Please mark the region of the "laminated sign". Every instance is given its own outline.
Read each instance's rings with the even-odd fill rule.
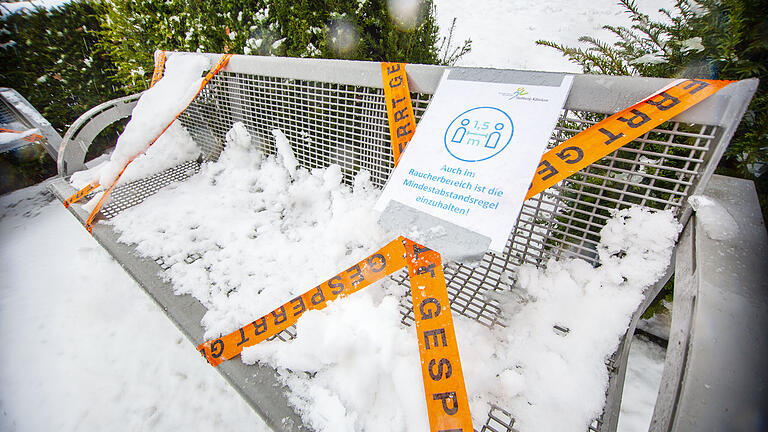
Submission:
[[[571,87],[573,76],[545,73],[524,75],[514,71],[476,70],[450,70],[445,72],[428,108],[376,205],[377,210],[383,211],[393,204],[410,209],[448,223],[480,235],[489,250],[502,251],[513,227],[535,172]]]

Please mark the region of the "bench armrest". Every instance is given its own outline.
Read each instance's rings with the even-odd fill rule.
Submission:
[[[91,109],[78,118],[67,131],[63,139],[59,150],[57,163],[59,175],[66,177],[77,171],[85,169],[85,156],[94,139],[108,126],[130,115],[141,93],[128,96],[108,101]]]
[[[765,330],[768,325],[768,283],[763,275],[768,258],[768,239],[752,181],[714,175],[704,194],[720,203],[734,219],[725,223],[720,217],[716,222],[732,224],[736,231],[735,236],[713,239],[701,217],[691,218],[677,246],[674,302],[669,344],[660,388],[650,428],[651,432],[718,430],[759,430],[768,402],[768,373],[765,366],[768,355],[768,341],[765,337]]]

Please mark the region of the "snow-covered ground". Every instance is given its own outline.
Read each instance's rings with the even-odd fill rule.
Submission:
[[[647,432],[651,419],[663,371],[665,351],[662,347],[641,337],[635,337],[630,349],[629,359],[625,379],[624,390],[618,428],[619,432]]]
[[[186,339],[123,270],[41,184],[0,197],[0,331],[8,348],[6,357],[0,366],[0,431],[144,430],[263,430],[260,419],[212,368],[204,363]]]
[[[230,428],[234,430],[265,429],[258,418],[199,355],[138,287],[65,210],[40,185],[0,198],[0,331],[5,336],[9,354],[0,371],[0,430],[161,430]],[[576,67],[550,48],[535,46],[534,41],[540,38],[573,44],[581,34],[595,34],[603,24],[627,24],[627,18],[611,0],[585,0],[536,3],[529,0],[484,2],[481,7],[454,0],[437,0],[440,22],[445,33],[453,16],[459,17],[456,39],[473,38],[473,51],[459,64],[546,70],[577,71]],[[621,431],[646,431],[661,373],[663,352],[647,342],[637,341],[633,347],[627,381],[627,404],[622,410]],[[655,0],[642,3],[649,13],[670,2]]]

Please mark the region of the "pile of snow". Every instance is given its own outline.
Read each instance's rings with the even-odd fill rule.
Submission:
[[[8,391],[0,393],[1,407],[0,430],[53,430],[148,429],[164,431],[219,427],[229,430],[268,430],[258,417],[199,355],[150,299],[41,184],[0,198],[0,258],[0,327],[14,353],[0,366],[0,386]],[[647,430],[663,367],[664,349],[635,338],[630,352],[619,431],[638,432]],[[363,326],[368,334],[383,334],[362,318],[353,325],[338,328],[339,336],[321,335],[330,341],[327,350],[321,350],[295,370],[320,368],[326,360],[314,361],[331,350],[347,349],[344,332]],[[406,351],[400,362],[388,366],[393,375],[406,374],[410,384],[422,380],[413,363],[417,350],[412,329],[405,328]],[[366,318],[372,293],[377,296],[396,286],[388,284],[381,289],[374,285],[336,304],[351,303]],[[423,404],[417,390],[405,386],[397,396],[412,401],[414,408],[400,417],[412,416]],[[346,409],[323,395],[323,390],[312,394],[298,387],[303,381],[296,380],[299,399],[303,393],[338,409]],[[391,301],[383,298],[376,321],[400,318],[392,311]],[[82,340],[99,340],[99,355],[83,353]],[[29,253],[45,261],[48,271],[41,272],[30,266]],[[364,362],[359,363],[365,374],[350,371],[347,375],[370,385]],[[295,348],[283,343],[286,357]],[[387,390],[377,390],[382,395],[394,394]],[[462,332],[459,340],[469,345]],[[302,320],[311,330],[313,322]],[[409,429],[418,430],[415,420]],[[39,411],[41,404],[49,409]]]
[[[164,76],[154,86],[143,93],[132,113],[131,118],[117,142],[109,161],[95,169],[77,177],[73,183],[74,187],[97,183],[105,187],[111,185],[125,166],[133,159],[145,152],[156,138],[173,122],[176,117],[195,97],[202,83],[202,74],[210,68],[210,63],[207,57],[197,54],[177,53],[170,56],[165,64]],[[85,207],[92,207],[100,199],[101,194],[97,194]]]
[[[680,227],[669,212],[653,213],[640,209],[630,209],[618,213],[603,230],[599,251],[603,265],[596,268],[581,260],[549,261],[543,270],[528,265],[521,268],[511,291],[500,296],[508,327],[491,330],[467,318],[456,316],[455,320],[465,378],[475,425],[484,424],[491,404],[499,405],[513,413],[518,431],[583,431],[602,411],[608,379],[605,361],[615,351],[633,312],[641,301],[643,288],[661,277],[666,268]],[[310,425],[319,430],[375,430],[384,423],[391,430],[427,430],[427,421],[415,331],[401,325],[396,305],[403,289],[389,280],[383,287],[374,286],[319,311],[306,312],[297,325],[298,338],[289,342],[268,342],[246,349],[241,356],[246,363],[264,362],[279,369],[284,382],[292,391],[291,401]],[[310,375],[292,373],[288,370],[308,371]]]
[[[697,220],[701,225],[707,236],[714,240],[729,240],[734,238],[738,235],[739,229],[738,223],[723,205],[716,200],[702,195],[693,195],[687,199],[696,213]]]
[[[111,220],[124,242],[137,244],[137,252],[150,258],[161,257],[171,267],[163,274],[172,282],[176,292],[194,295],[209,309],[203,319],[207,339],[233,331],[365,257],[395,236],[377,226],[378,215],[371,209],[380,192],[369,185],[367,172],[358,173],[353,189],[343,185],[339,166],[310,170],[298,167],[289,143],[281,132],[273,131],[279,154],[267,157],[260,152],[243,125],[237,123],[227,135],[227,145],[218,161],[204,164],[199,174],[159,193]],[[474,423],[483,424],[492,403],[513,412],[519,431],[582,431],[601,413],[608,381],[605,361],[616,349],[633,313],[643,298],[643,289],[664,275],[680,227],[671,213],[632,208],[617,212],[602,231],[598,249],[601,265],[596,268],[582,260],[549,261],[543,269],[525,265],[508,277],[510,291],[497,295],[508,326],[491,329],[464,317],[456,317],[456,327]],[[389,430],[427,429],[427,420],[415,330],[400,323],[399,304],[407,289],[388,279],[318,311],[307,311],[297,325],[298,338],[289,342],[269,341],[243,351],[243,362],[264,362],[278,369],[291,392],[290,400],[308,424],[319,430],[375,430],[385,424]]]
[[[178,121],[174,121],[171,125],[144,154],[142,154],[129,164],[125,171],[118,181],[118,185],[126,184],[144,178],[173,167],[186,161],[198,159],[200,153],[200,149],[188,132]],[[79,189],[99,179],[101,173],[107,164],[113,164],[109,159],[92,168],[74,173],[69,180],[72,186]]]
[[[651,212],[640,207],[618,211],[602,230],[598,250],[601,266],[594,267],[579,259],[560,261],[550,260],[542,270],[526,264],[520,269],[516,283],[504,303],[504,311],[510,315],[501,344],[507,346],[496,355],[505,360],[506,368],[500,375],[509,380],[500,405],[513,412],[517,420],[516,427],[521,431],[531,430],[584,431],[591,420],[601,413],[608,382],[605,361],[615,350],[628,325],[631,315],[641,302],[643,289],[662,277],[670,260],[674,243],[681,229],[671,212]],[[553,330],[554,325],[569,329],[565,336]]]
[[[227,135],[227,145],[217,161],[203,164],[199,174],[182,183],[166,188],[137,206],[122,213],[110,221],[121,234],[120,241],[137,244],[137,252],[153,258],[161,257],[170,268],[164,275],[172,281],[177,294],[193,294],[208,310],[204,318],[207,338],[228,333],[265,314],[291,296],[300,294],[381,247],[394,237],[377,226],[377,216],[372,208],[379,192],[371,186],[368,171],[360,171],[352,189],[342,184],[341,167],[334,165],[322,170],[299,169],[287,139],[277,130],[278,155],[266,157],[257,149],[245,127],[238,122]]]

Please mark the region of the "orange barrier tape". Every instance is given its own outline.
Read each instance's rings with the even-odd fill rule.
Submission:
[[[35,141],[43,139],[42,135],[36,134],[31,134],[21,138],[21,139],[28,142],[35,142]],[[25,131],[20,131],[3,128],[0,128],[0,132],[13,133],[22,133]]]
[[[85,227],[88,232],[92,234],[93,222],[114,188],[117,182],[127,167],[135,158],[135,157],[127,162],[110,186],[106,189],[86,221]],[[233,54],[225,54],[205,76],[195,96],[192,99],[193,102],[210,80],[220,71],[225,67],[232,55]],[[186,108],[177,114],[174,118],[151,142],[148,147],[154,144],[157,140],[183,112]],[[67,200],[70,204],[77,201],[75,198],[79,195],[81,191],[79,191]],[[95,183],[94,188],[100,186]],[[68,207],[68,205],[65,200],[65,206]]]
[[[152,88],[162,77],[166,58],[165,51],[160,50],[155,53],[155,62],[152,80],[150,84]],[[80,200],[97,187],[100,185],[97,183],[88,185],[64,201],[65,208],[67,208],[72,204]],[[86,228],[90,233],[92,231],[92,227],[86,226]]]
[[[440,254],[404,238],[403,243],[406,249],[415,319],[422,367],[422,373],[431,431],[473,432],[473,428],[450,307],[442,266]],[[381,66],[384,91],[394,160],[397,166],[400,157],[413,136],[416,125],[404,63],[390,63],[382,62]]]
[[[401,154],[405,149],[414,134],[416,123],[406,75],[405,63],[392,63],[382,62],[381,65],[385,98],[385,103],[388,117],[392,148],[395,165],[397,165]]]
[[[233,54],[224,54],[220,60],[216,64],[206,75],[203,80],[197,93],[196,96],[200,94],[200,93],[212,78],[225,67],[228,63]],[[177,116],[177,118],[181,115],[181,111]],[[194,97],[192,100],[194,101]]]
[[[688,79],[660,91],[638,103],[609,117],[574,136],[545,153],[536,170],[532,184],[526,196],[526,200],[598,160],[703,100],[734,81],[724,81]]]
[[[162,78],[164,67],[166,59],[165,51],[159,50],[155,54],[155,64],[152,79],[150,85],[150,87],[154,86],[156,82]]]
[[[296,323],[305,311],[323,309],[332,301],[350,295],[407,266],[409,271],[411,289],[428,414],[432,431],[473,432],[467,396],[440,255],[436,252],[400,236],[360,262],[249,324],[222,337],[204,342],[196,348],[213,367],[240,354],[245,347],[250,347],[268,339]]]
[[[94,190],[98,185],[89,184],[85,186],[85,187],[78,191],[73,195],[63,202],[63,205],[67,208],[73,203],[77,202],[84,197],[89,193]]]
[[[408,239],[404,239],[415,321],[429,421],[431,431],[473,432],[473,427],[458,348],[441,260],[440,254]]]
[[[345,297],[366,287],[405,266],[405,259],[402,238],[398,238],[371,255],[307,292],[287,302],[271,312],[234,332],[216,339],[207,341],[196,347],[213,367],[240,354],[244,348],[255,345],[275,335],[296,323],[301,315],[308,310],[319,310],[325,308],[331,301]]]
[[[127,167],[135,158],[132,158],[121,170],[115,179],[109,187],[104,191],[96,205],[89,215],[85,223],[85,227],[88,232],[92,234],[93,226],[93,222],[95,218],[115,187],[118,181],[121,176],[125,171]]]

